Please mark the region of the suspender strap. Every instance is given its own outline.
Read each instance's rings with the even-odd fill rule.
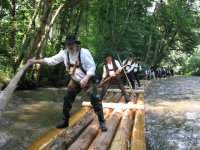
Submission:
[[[79,65],[78,63],[77,68],[80,68],[83,73],[86,74],[86,72],[82,66],[81,59],[81,50],[80,50],[78,58],[79,58]],[[67,66],[69,70],[71,66],[72,68],[74,65],[75,64],[71,64],[70,61],[69,53],[66,49],[67,53]]]
[[[67,59],[67,65],[69,71],[71,66],[70,62],[69,53],[66,49]]]
[[[79,66],[83,73],[86,74],[86,72],[82,66],[81,57],[81,51],[80,49],[79,58]]]
[[[127,60],[126,58],[124,66],[125,65],[128,63],[128,58]]]

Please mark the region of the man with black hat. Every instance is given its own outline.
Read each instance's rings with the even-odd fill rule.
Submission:
[[[32,64],[36,64],[36,63],[40,64],[55,65],[59,63],[64,61],[64,63],[66,67],[69,74],[71,74],[71,79],[68,85],[67,93],[64,98],[63,108],[64,120],[64,121],[56,126],[58,128],[64,128],[69,126],[70,111],[72,107],[72,103],[73,103],[75,99],[77,94],[83,89],[87,91],[91,99],[91,103],[96,114],[97,114],[101,128],[102,131],[107,131],[107,129],[103,114],[102,103],[100,98],[97,94],[97,91],[94,85],[95,84],[91,77],[95,75],[96,66],[92,56],[88,49],[84,49],[84,48],[79,49],[78,47],[81,42],[77,40],[75,36],[73,35],[69,35],[66,40],[66,45],[67,49],[61,51],[53,57],[36,60],[30,60],[28,61]]]
[[[129,80],[133,89],[135,89],[135,85],[133,77],[134,75],[133,74],[134,72],[133,71],[134,67],[134,63],[133,54],[129,54],[129,55],[128,59],[127,59],[123,61],[123,65],[127,65],[125,68],[125,73],[126,73]]]
[[[103,99],[103,97],[107,91],[108,87],[109,89],[110,84],[115,84],[121,89],[122,93],[124,96],[126,102],[129,102],[130,100],[123,84],[120,77],[120,73],[122,69],[121,65],[120,64],[117,60],[114,60],[112,54],[108,53],[106,55],[106,63],[103,67],[103,72],[102,79],[100,84],[104,83],[102,87],[101,99],[102,97]],[[107,78],[111,77],[112,75],[113,77],[105,83],[104,82]]]

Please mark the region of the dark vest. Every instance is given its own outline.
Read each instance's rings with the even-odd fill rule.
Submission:
[[[115,73],[118,69],[118,68],[114,59],[112,61],[113,69],[109,69],[108,66],[107,62],[105,65],[107,77],[111,76],[109,75],[109,71],[114,71]]]

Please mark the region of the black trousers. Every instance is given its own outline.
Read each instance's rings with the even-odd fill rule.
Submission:
[[[118,86],[121,90],[121,91],[124,96],[125,100],[129,101],[129,98],[124,86],[120,78],[121,77],[117,77],[117,78],[110,79],[110,80],[103,84],[102,89],[101,95],[101,99],[103,99],[103,98],[111,84],[113,85],[114,84]]]
[[[139,72],[134,72],[133,75],[138,84],[139,88],[141,86],[140,83],[139,77],[138,76]]]
[[[133,72],[129,72],[131,73],[127,73],[127,76],[130,82],[133,89],[135,89],[135,85]]]
[[[66,121],[69,121],[70,115],[70,111],[72,107],[72,103],[74,102],[77,95],[77,94],[81,92],[82,88],[80,87],[80,83],[76,81],[72,80],[69,80],[71,81],[69,82],[66,96],[64,98],[63,109],[63,113]],[[97,114],[99,121],[99,122],[103,122],[104,120],[102,104],[102,102],[99,96],[98,95],[95,85],[91,79],[90,81],[89,79],[88,84],[84,89],[89,91],[88,94],[91,100],[91,103],[96,114]]]

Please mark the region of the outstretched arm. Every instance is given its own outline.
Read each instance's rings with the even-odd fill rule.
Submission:
[[[36,60],[30,59],[27,61],[31,64],[29,65],[38,64],[47,64],[47,62],[43,59]]]

